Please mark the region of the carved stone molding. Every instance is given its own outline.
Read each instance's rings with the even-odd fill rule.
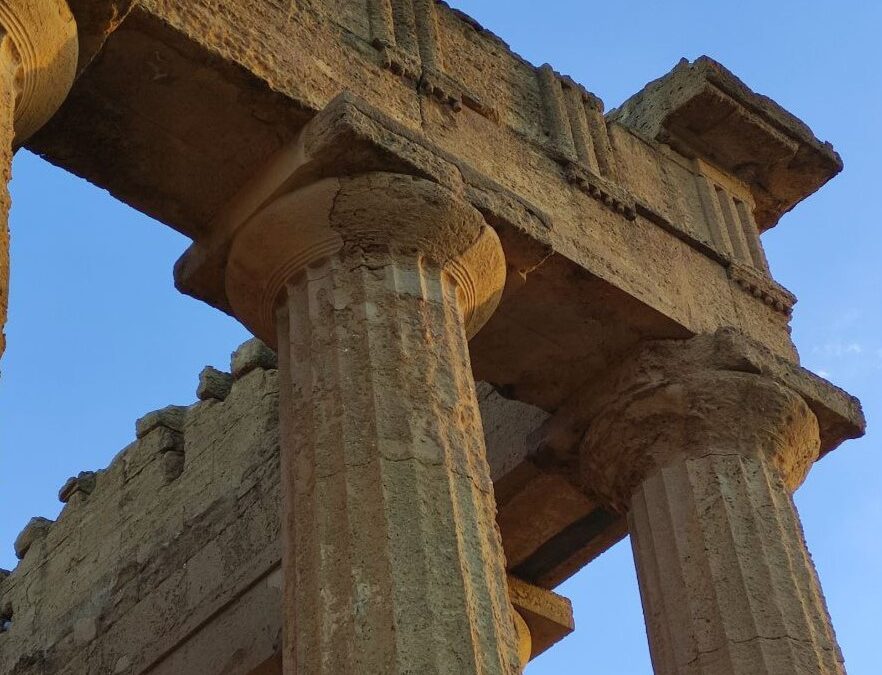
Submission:
[[[413,177],[386,173],[371,173],[351,178],[327,179],[283,196],[263,209],[239,230],[232,245],[226,273],[226,293],[237,316],[259,336],[272,345],[274,336],[276,303],[287,282],[301,272],[343,249],[362,251],[366,261],[379,249],[392,256],[405,250],[438,265],[455,281],[468,336],[474,335],[494,311],[501,297],[506,275],[504,256],[496,235],[477,210],[437,184]]]
[[[732,260],[728,267],[728,274],[738,287],[783,315],[790,317],[797,299],[794,295],[768,277],[752,268],[748,267]]]

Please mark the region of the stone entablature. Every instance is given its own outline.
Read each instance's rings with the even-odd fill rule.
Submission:
[[[498,38],[442,3],[380,0],[371,3],[311,2],[293,5],[230,3],[220,14],[209,1],[188,2],[185,10],[172,0],[150,0],[135,6],[108,40],[104,57],[92,66],[55,125],[34,142],[34,148],[100,184],[198,241],[212,235],[229,195],[236,192],[317,113],[344,90],[365,110],[370,109],[435,149],[518,205],[515,213],[492,213],[522,234],[652,308],[693,334],[732,324],[783,354],[795,357],[785,324],[795,298],[769,280],[755,232],[757,221],[764,229],[777,220],[767,198],[786,182],[789,192],[775,197],[783,212],[839,171],[838,159],[803,127],[707,58],[670,75],[698,90],[725,91],[728,103],[756,126],[772,130],[785,147],[798,149],[801,162],[789,164],[748,143],[744,151],[755,170],[740,170],[710,144],[665,146],[673,135],[650,134],[639,112],[658,86],[604,118],[602,103],[582,86],[547,66],[535,67],[513,54]],[[119,125],[101,122],[127,116],[126,153],[120,153]],[[754,284],[727,270],[746,264],[760,276]],[[212,126],[180,126],[182,109],[191,118],[212,119]],[[664,101],[669,119],[694,101]],[[521,274],[534,270],[547,255],[522,260]],[[760,191],[764,198],[761,220],[752,215]],[[745,188],[738,195],[728,189],[736,182]],[[670,262],[695,274],[677,274]],[[764,184],[765,175],[775,175],[775,184]],[[731,131],[750,133],[747,123]],[[132,119],[124,110],[140,110]],[[151,186],[141,190],[146,175]]]

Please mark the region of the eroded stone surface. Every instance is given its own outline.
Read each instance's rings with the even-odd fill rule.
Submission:
[[[844,672],[842,658],[791,496],[817,458],[820,447],[817,419],[801,396],[757,371],[756,363],[724,333],[685,341],[646,344],[620,371],[585,436],[581,450],[583,480],[605,503],[627,515],[647,624],[654,668],[656,673],[813,673]]]
[[[41,517],[36,517],[31,519],[16,539],[14,545],[15,554],[17,558],[23,559],[34,543],[46,536],[54,521]]]
[[[53,115],[66,96],[73,81],[78,52],[76,25],[65,0],[4,0],[0,5],[0,136],[0,358],[5,350],[5,326],[8,308],[9,288],[9,243],[8,216],[10,205],[8,183],[11,177],[12,153]]]
[[[694,62],[682,61],[667,75],[651,83],[612,113],[610,117],[649,138],[672,145],[687,156],[706,158],[749,184],[756,203],[755,218],[762,231],[772,226],[808,192],[814,192],[843,169],[842,160],[829,143],[820,142],[805,124],[767,97],[756,94],[722,65],[707,57],[701,57]]]
[[[233,381],[231,374],[222,372],[212,367],[208,366],[200,372],[197,390],[197,397],[201,400],[225,400],[232,387]]]
[[[264,663],[268,673],[280,674],[282,616],[277,371],[258,368],[236,381],[224,402],[197,403],[189,408],[180,434],[162,426],[130,444],[105,471],[96,473],[94,492],[74,509],[65,508],[56,524],[40,520],[43,553],[32,560],[30,555],[4,580],[0,570],[0,620],[11,617],[0,654],[0,671],[23,674],[105,672],[136,673],[146,670],[171,675],[187,672],[221,672],[244,675]],[[536,603],[547,592],[507,580],[513,603],[527,615],[539,650],[566,632],[565,599]],[[185,467],[170,484],[166,472],[170,456],[187,447]],[[503,399],[482,397],[482,415],[490,426]],[[80,635],[93,628],[97,631],[86,649],[65,638],[79,626]],[[510,419],[513,413],[504,410],[499,419]],[[94,616],[104,617],[96,626]]]
[[[233,378],[238,379],[257,368],[268,370],[277,368],[276,354],[259,339],[255,338],[242,344],[233,354],[231,358],[231,369]]]
[[[176,432],[181,432],[184,426],[187,412],[186,407],[172,405],[148,414],[136,421],[136,437],[140,439],[156,429],[164,428]]]
[[[85,673],[227,673],[243,675],[277,652],[282,613],[279,585],[272,575],[280,566],[277,371],[257,369],[237,381],[225,402],[189,406],[180,434],[188,452],[186,470],[168,484],[164,468],[168,455],[162,427],[134,441],[103,471],[96,474],[93,494],[73,509],[68,504],[54,524],[41,519],[24,531],[16,550],[40,546],[40,556],[32,550],[0,586],[0,617],[13,616],[7,631],[0,638],[0,673],[78,675]]]
[[[88,496],[94,491],[96,483],[96,476],[95,472],[87,471],[79,473],[76,477],[72,477],[67,480],[58,493],[59,500],[64,503],[68,503],[75,495]]]
[[[478,330],[497,305],[506,276],[500,243],[477,211],[438,184],[407,176],[374,172],[357,178],[323,181],[269,205],[237,233],[227,270],[226,289],[236,313],[260,335],[276,324],[281,380],[284,620],[283,661],[285,672],[339,673],[344,672],[440,672],[513,674],[520,668],[483,432],[468,355],[467,332]]]

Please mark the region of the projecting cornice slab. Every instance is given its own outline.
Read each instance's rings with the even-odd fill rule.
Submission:
[[[610,118],[646,137],[669,145],[686,156],[701,158],[738,177],[750,186],[756,204],[755,217],[761,231],[773,227],[782,215],[822,186],[843,169],[842,160],[829,143],[820,141],[804,123],[769,98],[754,92],[726,68],[709,57],[703,56],[691,63],[684,59],[668,74],[652,82],[610,114]]]

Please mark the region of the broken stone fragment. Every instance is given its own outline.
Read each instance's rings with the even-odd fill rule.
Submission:
[[[181,406],[169,406],[160,410],[151,412],[136,421],[136,438],[141,439],[153,430],[160,427],[164,427],[180,433],[183,429],[185,420],[186,407]]]
[[[16,556],[19,560],[23,559],[27,552],[31,547],[33,543],[46,536],[53,522],[43,517],[33,517],[14,541],[14,549]]]
[[[59,499],[62,503],[68,503],[72,496],[78,493],[84,496],[90,495],[94,491],[96,483],[96,473],[91,471],[79,472],[78,476],[69,478],[60,490],[58,495]]]
[[[233,354],[231,360],[231,369],[233,378],[237,380],[256,368],[267,369],[277,369],[277,358],[275,353],[258,338],[252,338],[240,346]]]
[[[232,386],[233,379],[231,374],[220,371],[210,366],[206,366],[201,372],[199,376],[199,383],[197,389],[197,396],[201,401],[210,400],[216,400],[223,401],[228,396]]]

